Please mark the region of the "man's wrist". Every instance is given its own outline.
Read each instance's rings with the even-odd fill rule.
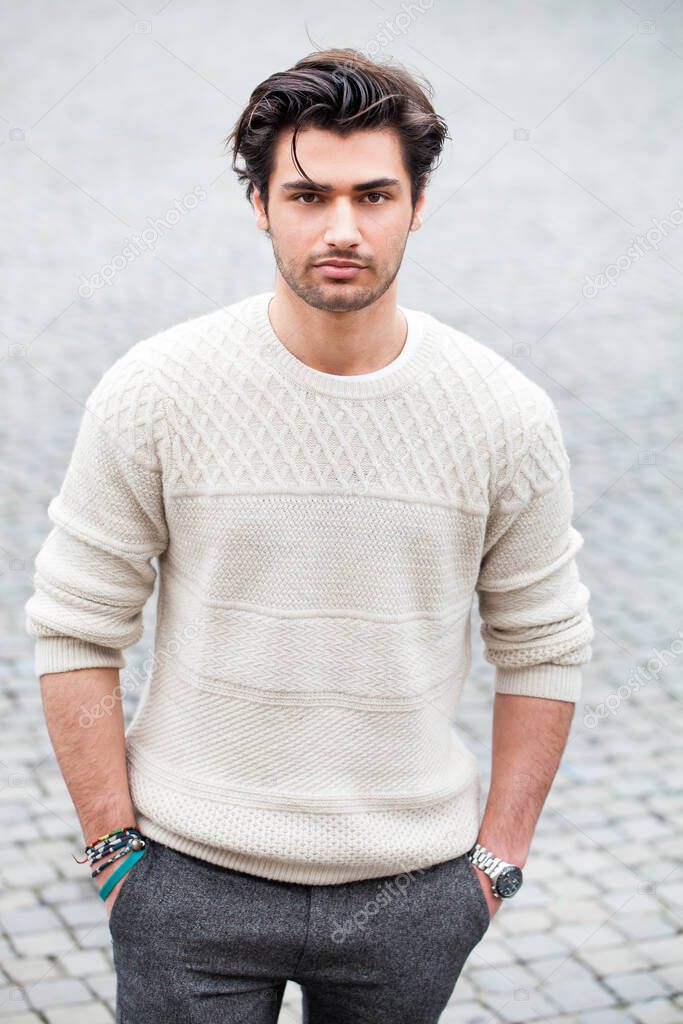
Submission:
[[[101,797],[88,808],[79,813],[79,817],[85,844],[92,843],[100,836],[127,827],[137,827],[136,815],[130,799],[128,791],[124,794],[118,792],[110,798]]]
[[[471,865],[482,875],[487,877],[493,896],[499,899],[508,899],[516,894],[522,886],[523,880],[522,864],[526,861],[526,852],[518,846],[507,845],[505,852],[493,845],[491,834],[486,833],[486,843],[483,832],[468,853]]]
[[[105,853],[100,853],[93,862],[89,864],[89,871],[100,890],[107,880],[128,858],[132,854],[132,849],[125,849],[120,840],[124,837],[114,835],[117,831],[131,827],[137,829],[134,812],[130,811],[127,817],[123,817],[118,820],[109,813],[107,830],[86,838],[86,843],[93,843],[102,836],[109,835],[110,849]],[[102,826],[102,820],[93,815],[92,821],[96,828]],[[120,879],[113,887],[111,892],[115,892],[123,879]]]
[[[474,841],[489,850],[493,855],[499,859],[523,868],[526,862],[528,856],[529,846],[516,843],[512,843],[508,840],[498,837],[493,833],[482,831]]]

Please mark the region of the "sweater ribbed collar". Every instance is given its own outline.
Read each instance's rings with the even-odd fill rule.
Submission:
[[[256,329],[262,340],[261,356],[285,377],[294,382],[323,394],[344,398],[358,398],[379,397],[400,392],[417,380],[430,364],[435,354],[437,346],[432,318],[422,311],[397,305],[406,317],[410,330],[420,331],[419,343],[408,359],[383,375],[354,380],[354,375],[349,375],[347,379],[341,379],[314,368],[298,359],[283,343],[275,332],[268,315],[268,307],[275,293],[268,291],[252,296],[245,304],[244,313]]]

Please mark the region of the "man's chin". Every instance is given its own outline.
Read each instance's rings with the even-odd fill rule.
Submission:
[[[297,290],[299,297],[309,305],[322,311],[333,312],[347,312],[360,310],[370,305],[380,297],[382,290],[373,289],[358,284],[351,280],[343,281],[330,281],[320,282],[314,287]]]

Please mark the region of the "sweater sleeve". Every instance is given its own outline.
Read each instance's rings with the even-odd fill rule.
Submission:
[[[590,592],[580,579],[575,557],[584,540],[572,524],[573,502],[569,471],[570,467],[555,406],[548,397],[543,418],[533,430],[530,441],[511,478],[495,499],[487,521],[484,548],[476,590],[478,597],[485,660],[495,666],[495,691],[576,702],[580,696],[582,684],[582,666],[591,660],[594,630],[588,607]]]
[[[24,606],[26,630],[35,639],[34,660],[36,675],[88,667],[125,667],[123,649],[137,642],[143,633],[142,608],[153,591],[157,571],[150,561],[168,546],[168,534],[164,512],[161,470],[154,452],[155,399],[149,368],[125,354],[107,370],[88,397],[74,447],[60,491],[48,505],[47,514],[53,525],[35,558],[34,591]]]

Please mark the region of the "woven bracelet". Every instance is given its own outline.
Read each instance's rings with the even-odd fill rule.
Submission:
[[[102,900],[105,901],[113,888],[119,880],[145,853],[147,847],[146,846],[141,849],[132,853],[125,858],[119,868],[110,875],[107,880],[99,890],[99,894]]]

